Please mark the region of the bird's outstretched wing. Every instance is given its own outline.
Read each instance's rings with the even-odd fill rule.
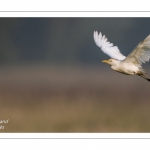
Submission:
[[[120,52],[117,46],[113,46],[113,43],[110,43],[105,36],[105,34],[103,37],[101,33],[97,34],[99,33],[96,31],[94,31],[94,40],[97,46],[101,48],[101,50],[112,58],[119,60],[124,60],[126,57],[122,54]]]
[[[141,65],[141,64],[149,61],[150,57],[150,35],[146,37],[143,41],[138,44],[132,52],[128,55],[124,61],[125,62],[129,63],[133,63],[137,65]]]

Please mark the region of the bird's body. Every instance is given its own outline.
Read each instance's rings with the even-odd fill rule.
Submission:
[[[110,64],[112,69],[116,71],[127,75],[131,75],[135,74],[140,71],[139,67],[136,66],[131,63],[125,63],[121,61],[114,59],[110,59],[109,60],[105,60],[101,61],[109,64]]]
[[[127,75],[133,75],[140,71],[138,67],[132,64],[126,63],[121,62],[123,61],[117,61],[115,60],[116,63],[113,65],[111,65],[111,68],[116,71]],[[129,65],[130,67],[131,68],[128,67]]]
[[[150,81],[150,77],[149,79],[146,75],[146,71],[142,68],[141,64],[146,62],[149,61],[150,57],[150,35],[146,38],[145,39],[145,40],[138,44],[136,48],[126,57],[122,54],[120,52],[117,46],[112,46],[114,45],[106,40],[108,39],[104,37],[106,36],[102,36],[102,33],[98,34],[97,30],[95,33],[94,31],[94,39],[97,46],[101,48],[101,50],[112,58],[108,60],[104,60],[101,62],[104,62],[110,65],[112,69],[120,73],[122,73],[128,75],[138,75],[144,78],[149,81]]]

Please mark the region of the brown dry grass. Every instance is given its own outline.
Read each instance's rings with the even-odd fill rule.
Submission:
[[[21,67],[1,68],[0,73],[0,119],[9,119],[9,123],[0,125],[5,125],[5,129],[0,131],[1,132],[150,132],[150,93],[149,91],[150,83],[139,77],[128,76],[95,67],[69,67],[35,66],[31,66],[29,67]]]

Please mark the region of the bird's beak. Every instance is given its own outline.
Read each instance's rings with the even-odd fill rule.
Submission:
[[[101,62],[108,63],[108,60],[104,60]]]

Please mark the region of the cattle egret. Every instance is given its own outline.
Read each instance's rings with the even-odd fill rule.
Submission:
[[[142,67],[142,63],[148,62],[150,58],[150,35],[146,37],[143,41],[138,44],[130,54],[126,57],[120,52],[117,46],[113,46],[113,44],[109,42],[105,36],[104,34],[103,37],[100,31],[99,35],[97,31],[94,31],[94,40],[97,46],[101,48],[102,51],[111,57],[112,58],[108,60],[104,60],[101,62],[104,62],[110,65],[112,69],[120,73],[122,73],[128,75],[138,75],[149,81],[150,81],[150,78],[146,76],[146,69],[145,71]]]

